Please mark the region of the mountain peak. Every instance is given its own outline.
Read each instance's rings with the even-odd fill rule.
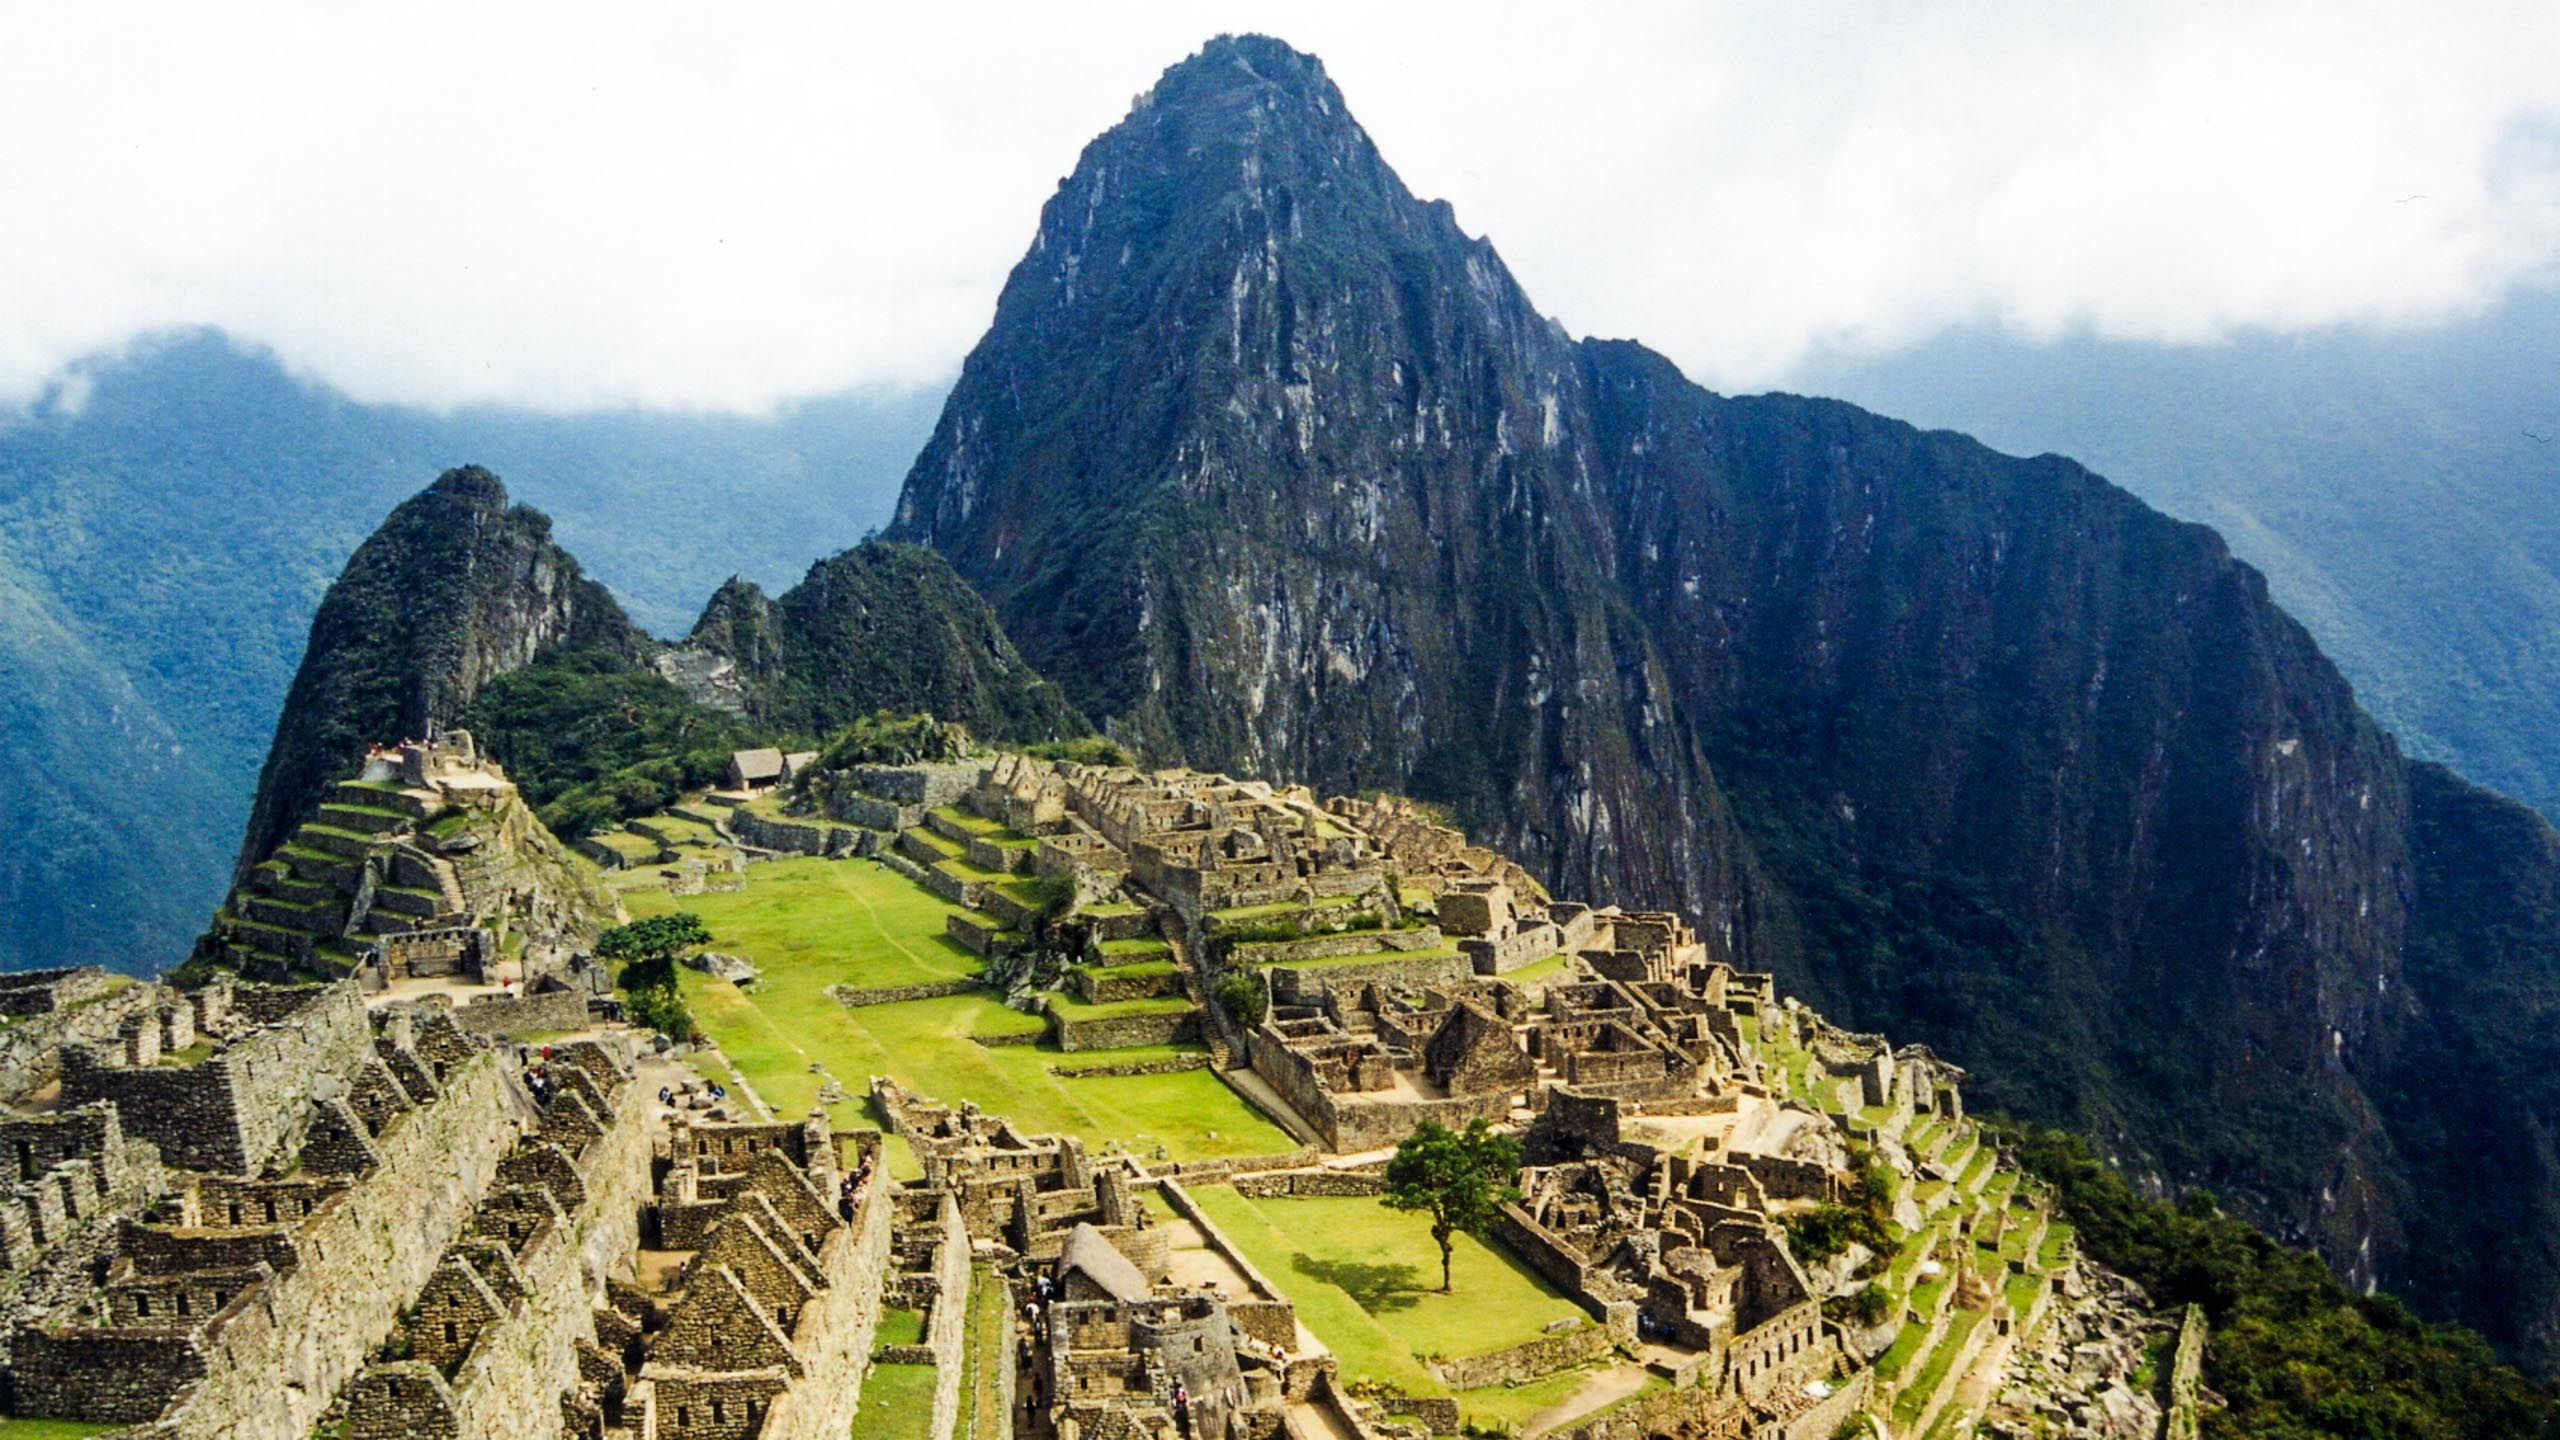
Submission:
[[[1341,113],[1344,101],[1318,58],[1271,36],[1255,34],[1223,34],[1208,41],[1200,51],[1166,69],[1147,99],[1164,106],[1209,104],[1222,97],[1268,97],[1305,105],[1321,113]]]

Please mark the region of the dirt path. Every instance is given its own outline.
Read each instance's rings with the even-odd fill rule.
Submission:
[[[1525,1437],[1542,1433],[1632,1394],[1643,1386],[1650,1372],[1642,1365],[1626,1361],[1594,1373],[1567,1398],[1523,1421],[1520,1433]]]

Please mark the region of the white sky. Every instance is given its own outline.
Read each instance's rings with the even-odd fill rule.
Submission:
[[[365,399],[572,409],[632,404],[758,411],[800,394],[944,380],[977,337],[1057,178],[1162,70],[1218,30],[1265,30],[1319,55],[1407,184],[1493,238],[1539,305],[1577,333],[1640,337],[1718,388],[1765,388],[1815,348],[1882,351],[1964,322],[2173,341],[2344,324],[2416,324],[2477,311],[2560,255],[2560,5],[2306,3],[1410,4],[1230,3],[925,7],[596,4],[125,4],[0,0],[0,402],[29,400],[76,359],[164,326],[216,324]]]

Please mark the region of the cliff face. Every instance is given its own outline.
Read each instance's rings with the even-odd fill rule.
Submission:
[[[261,776],[237,869],[243,875],[309,813],[330,784],[353,770],[368,743],[399,741],[455,721],[484,684],[555,646],[576,645],[637,659],[651,647],[602,586],[584,577],[575,561],[551,541],[548,518],[510,502],[499,478],[473,465],[445,472],[431,487],[401,504],[357,550],[320,604]]]
[[[697,699],[782,731],[816,736],[878,711],[928,711],[990,739],[1034,741],[1086,733],[1090,728],[1057,690],[1024,662],[990,608],[940,556],[922,547],[874,541],[818,561],[801,582],[775,601],[749,582],[732,580],[715,593],[686,641],[666,649],[656,660],[660,671]]]
[[[2411,1276],[2459,1243],[2420,1217],[2450,1182],[2409,1162],[2385,1079],[2409,1044],[2410,779],[2332,667],[2209,530],[2173,522],[2063,459],[2019,460],[1823,400],[1715,397],[1634,344],[1575,341],[1537,314],[1489,247],[1401,187],[1312,58],[1255,38],[1219,41],[1169,72],[1062,184],[904,490],[892,535],[933,545],[988,597],[1027,657],[1105,725],[1167,759],[1342,788],[1399,787],[1438,801],[1566,892],[1691,909],[1743,964],[1772,966],[1834,1018],[1929,1040],[1973,1069],[1987,1102],[2080,1127],[2167,1182],[2213,1184],[2360,1280]],[[2466,1281],[2414,1299],[2491,1325],[2514,1309]]]

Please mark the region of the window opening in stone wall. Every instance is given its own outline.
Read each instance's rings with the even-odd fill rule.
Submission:
[[[36,1173],[32,1142],[22,1139],[14,1141],[21,1181],[30,1181],[36,1178]]]

